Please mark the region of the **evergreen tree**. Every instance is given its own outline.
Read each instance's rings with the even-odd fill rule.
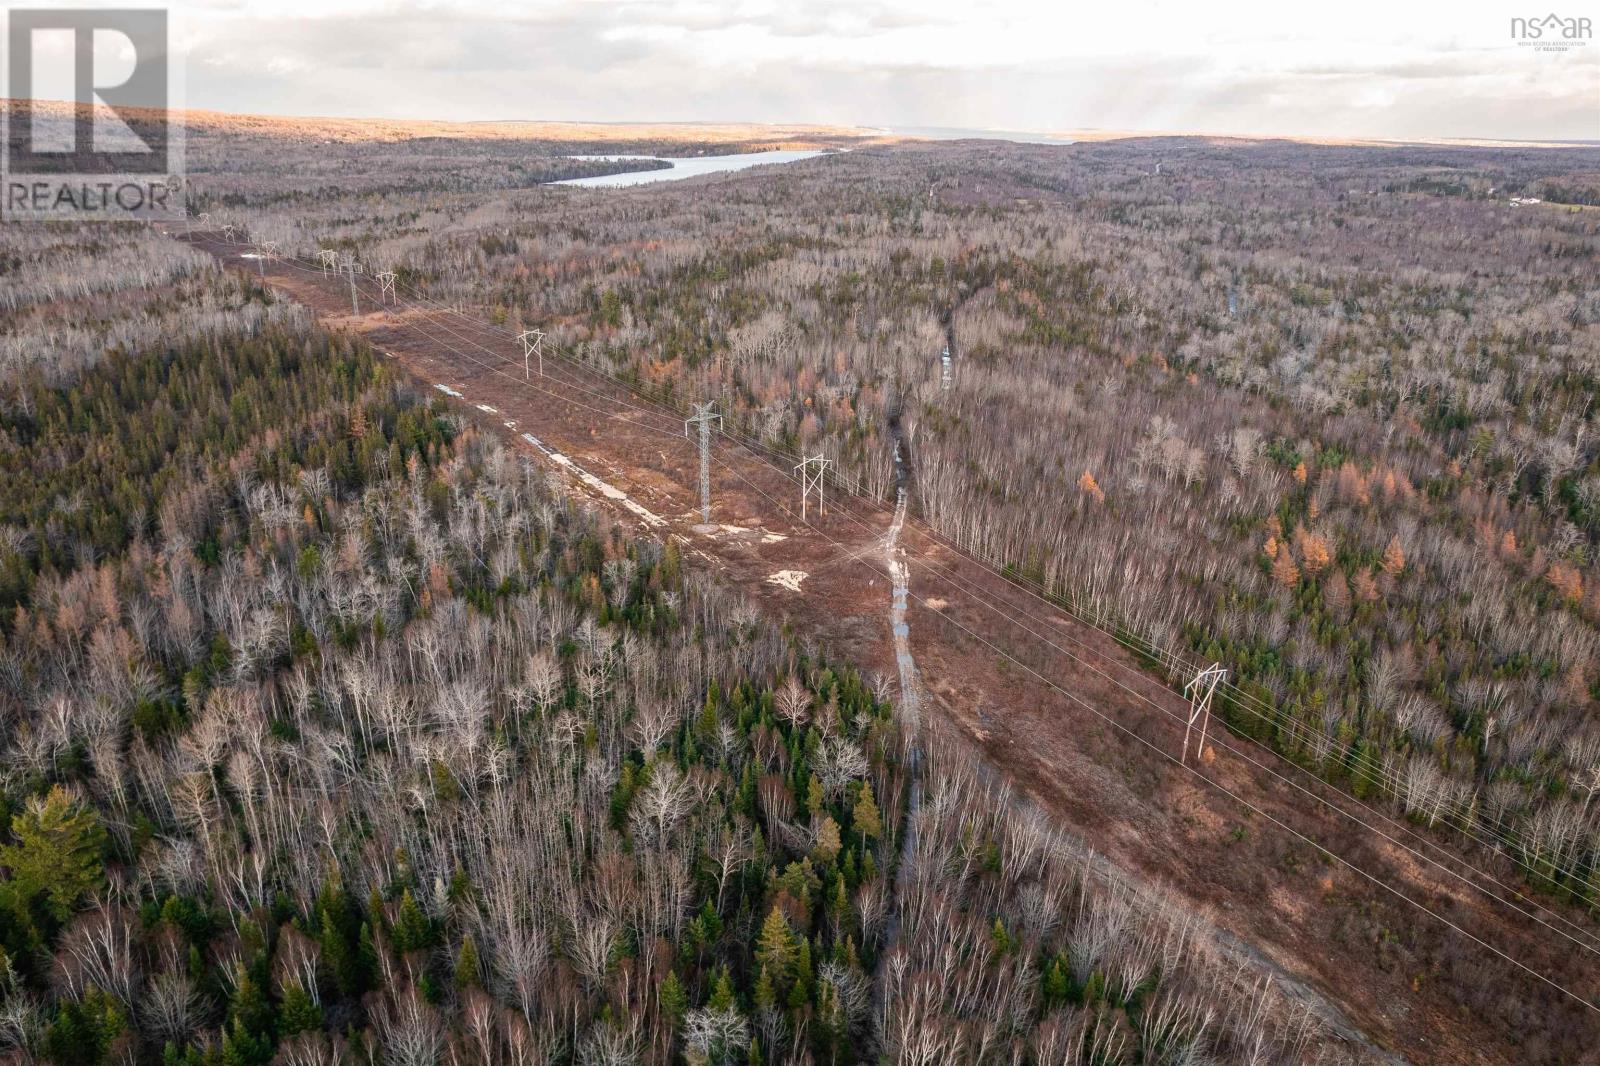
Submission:
[[[842,846],[841,836],[838,824],[831,815],[824,813],[817,829],[813,853],[824,866],[830,865],[837,856]]]
[[[278,1016],[278,1034],[286,1038],[297,1033],[319,1030],[323,1023],[323,1012],[298,980],[291,980],[286,983]]]
[[[328,910],[323,909],[319,942],[324,961],[334,978],[335,987],[341,996],[350,997],[359,994],[362,986],[358,971],[359,967],[354,945],[349,942]]]
[[[378,971],[378,958],[370,924],[364,922],[360,927],[356,946],[354,971],[358,988],[364,988]]]
[[[805,937],[796,937],[797,944],[793,969],[794,983],[790,991],[790,1004],[793,1008],[802,1006],[809,1000],[814,980],[811,945]]]
[[[472,934],[466,934],[463,940],[454,971],[454,984],[459,989],[481,985],[481,971],[479,957]]]
[[[729,973],[726,967],[722,967],[719,972],[707,1005],[712,1012],[724,1012],[734,1009],[735,999]]]
[[[998,957],[1008,954],[1011,949],[1011,941],[1002,918],[997,917],[994,922],[991,933],[994,954]]]
[[[469,874],[461,867],[457,865],[447,892],[447,897],[451,903],[459,907],[476,905],[479,899],[477,890]]]
[[[433,922],[421,908],[408,887],[403,893],[397,916],[391,933],[392,943],[397,956],[415,951],[427,949],[435,944],[437,933]]]
[[[78,1002],[65,1001],[45,1032],[44,1049],[47,1059],[59,1066],[98,1066],[103,1060],[112,1043],[127,1027],[127,1020],[115,999],[92,985]]]
[[[774,905],[764,923],[758,938],[755,955],[755,962],[760,971],[769,975],[777,985],[787,984],[796,953],[796,938],[787,920],[778,906]]]
[[[669,971],[660,984],[658,994],[662,1018],[670,1032],[676,1032],[687,1010],[689,997],[674,971]]]
[[[229,1019],[254,1034],[270,1032],[273,1019],[273,1008],[260,986],[247,971],[241,970],[237,977],[234,993],[229,1002]]]
[[[221,1066],[263,1066],[271,1060],[273,1048],[271,1040],[267,1034],[253,1032],[236,1016],[225,1032],[221,1048]]]
[[[867,840],[874,840],[882,833],[882,817],[870,781],[864,783],[856,799],[852,814],[853,827]]]
[[[1052,1008],[1066,1003],[1070,995],[1071,985],[1067,971],[1059,954],[1045,970],[1041,979],[1042,985],[1041,992],[1046,1008]]]
[[[0,907],[11,912],[21,928],[32,926],[32,908],[37,904],[56,922],[66,922],[78,902],[104,883],[103,851],[107,837],[97,814],[57,785],[44,798],[36,798],[10,822],[17,844],[0,847],[0,866],[9,869],[9,880],[0,883]]]

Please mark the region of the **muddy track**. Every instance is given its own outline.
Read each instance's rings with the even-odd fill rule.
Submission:
[[[1182,699],[1138,668],[1111,638],[1081,625],[943,543],[914,518],[905,518],[894,547],[916,578],[906,598],[904,622],[915,635],[920,713],[1127,876],[1162,887],[1313,996],[1331,1030],[1347,1034],[1349,1061],[1372,1061],[1372,1046],[1424,1063],[1585,1063],[1597,1016],[1271,824],[1280,821],[1564,985],[1593,993],[1600,983],[1596,959],[1501,903],[1477,893],[1338,813],[1344,810],[1401,834],[1384,816],[1307,778],[1302,785],[1326,799],[1326,806],[1234,754],[1221,737],[1198,778],[1166,758],[1181,740]],[[317,310],[329,326],[359,332],[422,382],[452,389],[464,414],[540,461],[549,459],[518,435],[529,433],[662,523],[655,527],[619,500],[574,480],[576,490],[638,528],[679,540],[693,561],[733,582],[762,610],[824,647],[845,648],[869,670],[898,672],[895,633],[884,629],[884,603],[895,595],[882,552],[896,515],[877,502],[830,496],[826,514],[801,522],[795,484],[772,464],[722,441],[713,471],[713,530],[698,532],[698,456],[677,415],[653,411],[608,381],[562,365],[526,382],[515,339],[486,325],[415,307],[349,316],[349,293],[336,281],[280,263],[266,267],[270,285]],[[206,238],[199,243],[239,270],[238,250]],[[1254,817],[1219,789],[1237,794],[1263,813]],[[1564,915],[1594,933],[1594,922],[1570,910]],[[1509,884],[1515,876],[1504,863],[1494,873]]]
[[[889,620],[901,696],[898,711],[905,740],[907,769],[909,781],[907,807],[898,865],[891,895],[884,947],[877,967],[881,976],[883,960],[898,941],[901,902],[914,874],[912,863],[916,853],[918,822],[923,790],[922,695],[911,646],[910,631],[907,619],[911,571],[899,542],[908,514],[910,476],[896,419],[891,425],[897,488],[897,501],[891,525],[883,540],[883,557],[892,581]]]

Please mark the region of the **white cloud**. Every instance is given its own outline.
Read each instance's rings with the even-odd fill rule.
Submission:
[[[460,118],[508,117],[852,122],[877,125],[977,125],[1016,128],[1149,128],[1334,135],[1600,138],[1600,40],[1559,56],[1517,47],[1510,37],[1511,11],[1497,0],[1412,4],[1356,0],[1333,6],[1246,2],[1207,5],[1153,0],[1068,4],[1005,0],[981,6],[955,0],[540,0],[514,8],[473,0],[289,0],[268,6],[227,1],[182,4],[175,13],[190,61],[189,100],[195,106],[267,112]]]

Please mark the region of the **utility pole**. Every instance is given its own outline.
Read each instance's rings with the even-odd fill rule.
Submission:
[[[700,457],[700,486],[702,521],[706,526],[711,524],[710,484],[710,445],[711,423],[715,421],[721,426],[721,415],[715,412],[713,402],[693,404],[694,416],[685,420],[685,436],[688,437],[690,425],[699,425]]]
[[[541,330],[524,330],[519,337],[524,347],[525,378],[531,379],[531,360],[537,356],[541,378],[543,376],[542,349],[542,340],[545,335]]]
[[[347,252],[343,254],[342,264],[343,272],[348,272],[352,305],[352,317],[358,317],[360,313],[356,277],[356,264],[354,254]]]
[[[327,275],[338,271],[338,252],[330,249],[322,249],[317,252],[323,274]]]
[[[380,284],[380,300],[395,301],[395,283],[398,275],[392,271],[385,271],[375,275]]]
[[[1197,673],[1184,688],[1184,693],[1190,697],[1190,711],[1184,739],[1183,752],[1179,762],[1186,763],[1190,734],[1196,721],[1201,723],[1197,757],[1202,757],[1205,747],[1205,738],[1209,721],[1209,710],[1212,697],[1217,686],[1227,678],[1229,672],[1217,664],[1213,664]]]
[[[819,515],[824,513],[824,486],[827,468],[833,464],[833,460],[825,458],[819,454],[805,459],[793,469],[799,474],[802,484],[802,521],[806,520],[808,498],[814,488],[818,497],[819,505]]]

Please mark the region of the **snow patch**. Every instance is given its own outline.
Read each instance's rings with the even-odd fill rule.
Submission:
[[[547,446],[539,439],[530,433],[521,433],[521,438],[547,456],[555,459],[562,464],[568,464],[568,460]]]
[[[651,527],[665,526],[665,520],[655,514],[629,498],[625,497],[621,500],[623,506],[642,520]]]
[[[633,500],[620,490],[585,470],[563,454],[554,450],[532,434],[524,432],[520,437],[541,452],[554,463],[567,469],[580,481],[606,498],[619,503],[626,509],[654,528],[665,527],[666,521]]]
[[[792,570],[782,570],[768,576],[766,582],[797,592],[801,592],[801,583],[808,575],[806,571]]]
[[[459,391],[444,384],[435,383],[434,387],[443,393],[454,398],[460,399],[464,398],[464,394]]]

